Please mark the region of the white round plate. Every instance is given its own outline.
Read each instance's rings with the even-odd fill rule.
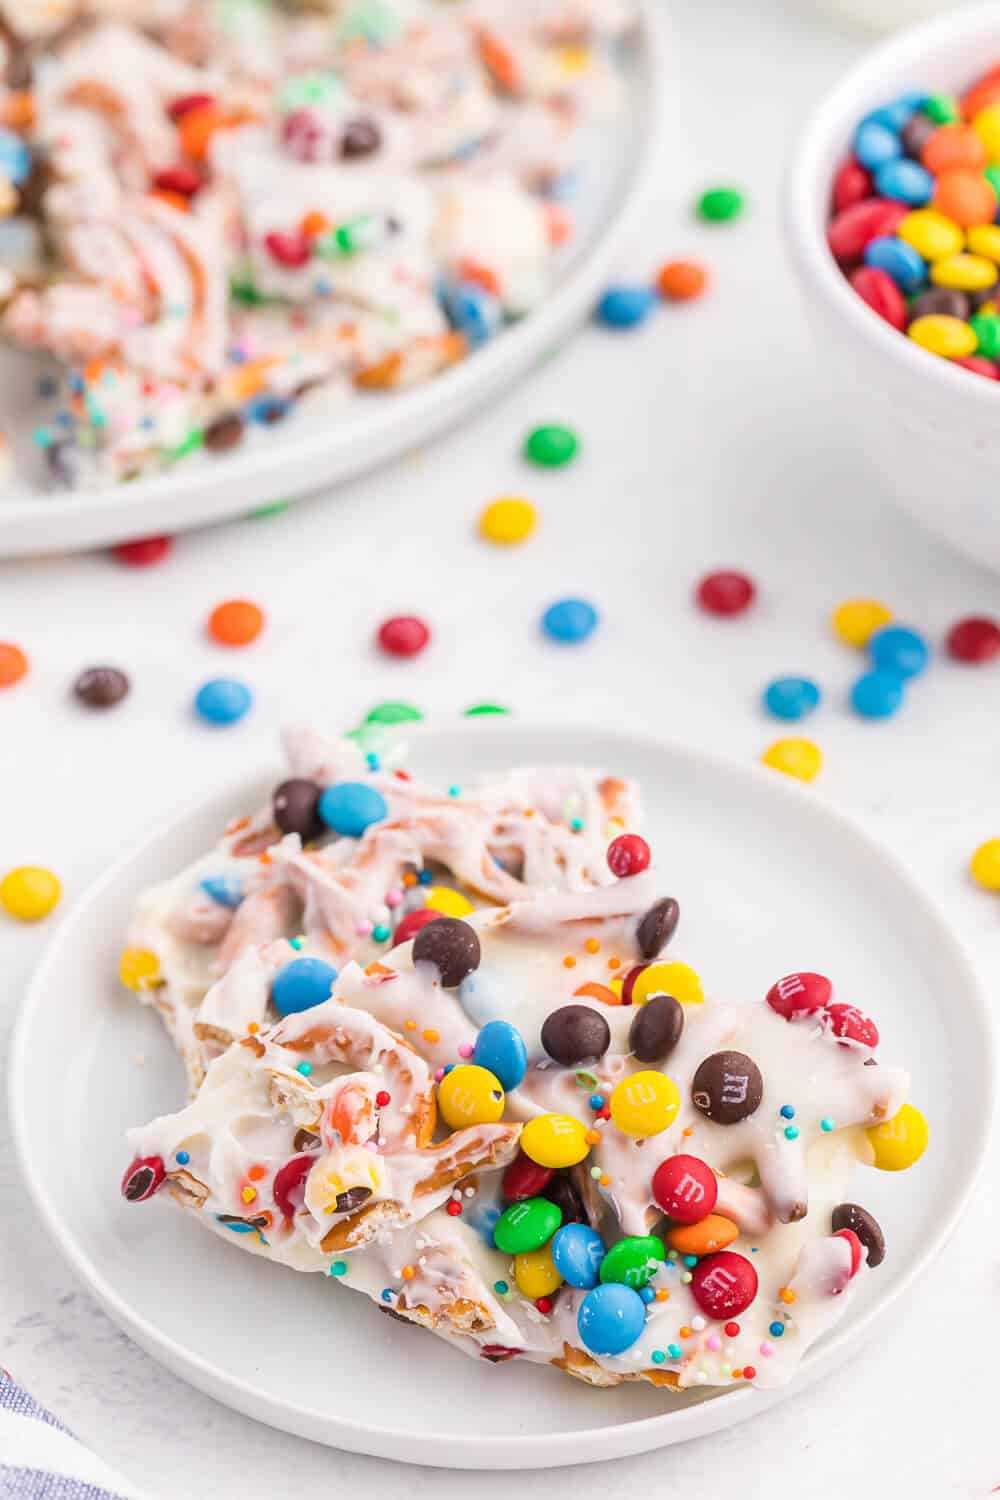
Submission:
[[[238,450],[225,456],[198,455],[169,473],[95,491],[50,491],[29,434],[39,419],[33,394],[41,366],[36,358],[0,349],[0,430],[12,435],[19,470],[35,476],[29,484],[0,495],[0,557],[80,549],[212,523],[278,501],[298,498],[375,468],[453,427],[467,414],[544,357],[588,314],[608,279],[642,208],[658,157],[667,84],[665,21],[654,0],[640,0],[640,26],[624,52],[627,86],[623,108],[588,132],[582,148],[587,164],[573,208],[579,231],[558,266],[555,290],[535,311],[465,360],[420,387],[394,395],[356,396],[339,414],[293,414],[283,426],[252,430]]]
[[[384,1318],[374,1305],[325,1277],[298,1275],[237,1251],[170,1204],[127,1206],[117,1188],[127,1159],[125,1128],[181,1106],[182,1070],[154,1013],[135,1004],[116,983],[117,957],[135,894],[211,847],[225,821],[263,801],[276,777],[258,777],[180,817],[109,871],[65,920],[27,995],[13,1046],[10,1091],[14,1135],[26,1179],[47,1231],[113,1318],[142,1346],[193,1385],[257,1419],[336,1447],[429,1465],[471,1468],[537,1468],[617,1458],[718,1430],[753,1416],[786,1394],[742,1387],[713,1395],[674,1396],[640,1384],[599,1392],[542,1366],[474,1361],[431,1336]],[[885,1227],[889,1254],[834,1333],[807,1355],[792,1392],[871,1345],[873,1324],[939,1254],[973,1186],[990,1127],[994,1084],[993,1043],[984,995],[958,942],[904,870],[857,827],[778,774],[713,760],[700,752],[610,732],[479,721],[449,731],[421,730],[410,737],[413,769],[442,786],[492,768],[575,760],[639,778],[663,889],[679,898],[683,918],[671,951],[698,967],[709,995],[757,997],[780,975],[804,967],[832,975],[840,993],[873,1012],[882,1032],[881,1052],[913,1072],[913,1096],[931,1120],[931,1145],[918,1168],[900,1175],[860,1168],[855,1192]]]

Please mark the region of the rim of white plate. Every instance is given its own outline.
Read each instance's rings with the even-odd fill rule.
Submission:
[[[587,740],[598,741],[624,762],[631,751],[652,752],[736,781],[798,806],[859,845],[871,867],[875,862],[906,889],[917,919],[936,932],[936,940],[963,981],[963,1003],[970,1005],[980,1028],[985,1068],[985,1094],[978,1135],[955,1170],[953,1195],[935,1231],[883,1299],[807,1351],[796,1378],[787,1386],[765,1391],[742,1385],[699,1405],[593,1429],[522,1437],[452,1434],[448,1439],[447,1468],[555,1468],[649,1451],[665,1442],[693,1438],[733,1425],[806,1388],[832,1368],[918,1279],[954,1231],[982,1169],[997,1103],[997,1049],[986,991],[964,943],[940,914],[931,897],[895,854],[871,837],[858,820],[818,798],[815,791],[763,767],[730,761],[724,756],[663,737],[541,722],[489,720],[448,727],[406,723],[402,738],[420,740],[467,738],[484,733],[484,721],[502,752],[504,741],[559,734],[585,757]],[[51,1237],[110,1316],[148,1352],[198,1388],[259,1421],[345,1449],[430,1466],[442,1466],[441,1436],[333,1417],[326,1412],[265,1394],[162,1333],[120,1296],[78,1244],[39,1177],[28,1169],[31,1158],[23,1102],[29,1076],[30,1032],[35,1013],[47,1004],[47,973],[76,926],[138,856],[181,824],[207,817],[220,802],[258,795],[276,768],[262,770],[193,803],[165,819],[79,896],[49,945],[29,985],[14,1027],[8,1070],[9,1114],[15,1148],[28,1192]],[[594,1440],[596,1452],[586,1448],[586,1437]],[[682,1438],[669,1429],[684,1428]]]
[[[375,406],[325,430],[317,428],[222,457],[220,461],[184,473],[169,473],[92,492],[37,493],[0,502],[0,557],[66,552],[147,536],[162,531],[172,533],[237,517],[274,499],[277,485],[283,501],[292,487],[291,504],[393,461],[418,444],[441,436],[457,413],[473,409],[582,319],[595,300],[653,189],[668,117],[668,22],[656,0],[638,0],[641,55],[643,128],[639,150],[623,171],[616,207],[557,289],[534,311],[482,349],[430,381],[392,397],[390,428],[386,406]],[[366,455],[381,443],[381,450],[374,462]]]

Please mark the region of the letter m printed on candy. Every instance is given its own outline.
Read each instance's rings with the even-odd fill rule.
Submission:
[[[673,1191],[679,1201],[687,1205],[700,1205],[706,1196],[706,1191],[704,1185],[689,1173],[685,1172],[675,1184]]]

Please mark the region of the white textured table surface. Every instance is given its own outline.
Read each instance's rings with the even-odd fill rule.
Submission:
[[[1000,612],[1000,581],[941,551],[887,506],[844,441],[821,357],[808,341],[780,253],[775,208],[781,158],[808,101],[858,52],[861,43],[780,5],[688,1],[675,7],[680,120],[657,209],[631,269],[645,271],[666,254],[701,252],[715,270],[714,294],[699,306],[661,313],[635,336],[589,330],[458,436],[329,500],[182,539],[169,563],[144,573],[125,570],[101,555],[0,567],[0,636],[21,641],[33,657],[33,675],[0,702],[0,863],[45,863],[61,873],[69,900],[119,851],[174,807],[271,757],[279,724],[291,714],[345,727],[381,697],[407,697],[441,720],[484,698],[507,702],[522,716],[633,724],[751,760],[776,732],[756,707],[761,684],[779,671],[809,671],[828,687],[827,705],[810,727],[828,760],[814,793],[858,814],[928,885],[973,948],[988,982],[1000,982],[1000,909],[962,874],[971,847],[1000,831],[998,678],[938,662],[895,722],[866,726],[842,708],[854,665],[826,631],[828,609],[843,596],[874,591],[936,637],[961,612]],[[729,1435],[608,1467],[517,1478],[522,1495],[734,1494],[743,1500],[845,1496],[985,1496],[1000,1480],[995,1421],[1000,1284],[996,1195],[983,1192],[941,1264],[857,1365]],[[322,1449],[254,1424],[190,1390],[125,1340],[41,1240],[0,1122],[0,1360],[155,1500],[251,1500],[292,1491],[496,1496],[510,1492],[511,1477],[414,1470]],[[742,564],[760,579],[762,601],[744,622],[711,623],[690,607],[690,584],[708,566]],[[272,620],[265,639],[237,659],[207,645],[199,627],[212,603],[239,592],[262,601]],[[541,532],[526,548],[502,554],[477,541],[474,522],[484,501],[506,491],[530,493],[542,512]],[[191,721],[189,699],[203,677],[230,670],[254,683],[258,705],[244,726],[213,734]],[[6,1039],[23,985],[56,919],[35,931],[0,921],[0,1044]],[[537,617],[551,599],[574,592],[595,598],[604,613],[601,631],[584,650],[558,650],[539,639]],[[525,428],[547,418],[575,423],[586,442],[582,459],[566,473],[526,472],[516,454]],[[102,660],[128,668],[135,690],[114,715],[88,717],[67,702],[67,685],[81,667]],[[434,622],[436,643],[418,662],[389,664],[370,649],[372,626],[387,613],[413,610]],[[689,219],[691,193],[713,178],[746,184],[754,209],[739,227],[701,231]]]

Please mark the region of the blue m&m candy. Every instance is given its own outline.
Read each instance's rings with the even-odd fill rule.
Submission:
[[[240,905],[244,897],[241,882],[234,876],[210,876],[200,881],[200,887],[211,900],[230,909],[234,909]]]
[[[306,1011],[330,998],[332,987],[337,978],[337,970],[321,959],[306,957],[292,960],[283,966],[275,975],[271,987],[271,999],[276,1009],[284,1016]]]
[[[10,129],[0,128],[0,173],[4,174],[16,188],[22,186],[31,174],[32,164],[31,154],[23,139]]]
[[[503,320],[502,309],[499,299],[483,288],[471,283],[444,284],[439,288],[439,296],[446,315],[453,328],[464,335],[470,346],[477,347],[488,341],[500,328]]]
[[[821,696],[820,689],[810,678],[786,677],[773,680],[766,688],[764,696],[765,708],[774,716],[783,720],[795,720],[803,718],[818,706]]]
[[[384,820],[388,815],[388,807],[384,798],[376,788],[365,783],[339,782],[327,787],[321,794],[318,804],[319,816],[324,825],[342,836],[360,837],[371,824]]]
[[[554,1265],[566,1283],[577,1288],[590,1289],[598,1285],[601,1264],[606,1254],[606,1248],[600,1235],[591,1227],[582,1223],[569,1223],[558,1229],[551,1243],[551,1252]]]
[[[878,196],[903,202],[914,207],[922,206],[930,202],[934,189],[934,177],[919,162],[903,158],[884,163],[875,173],[875,185]]]
[[[929,648],[923,637],[910,627],[899,625],[888,625],[872,634],[868,643],[868,653],[873,666],[878,671],[893,673],[900,677],[907,678],[919,675],[925,670],[929,659]]]
[[[550,638],[561,643],[577,643],[586,639],[594,630],[598,622],[598,614],[594,606],[585,600],[569,598],[554,602],[545,612],[542,619],[543,630]]]
[[[596,1355],[611,1356],[621,1354],[641,1337],[646,1324],[646,1308],[638,1292],[623,1283],[605,1283],[588,1292],[580,1305],[577,1322],[579,1334],[585,1348]]]
[[[656,296],[652,288],[643,286],[623,286],[611,286],[602,296],[596,309],[597,320],[609,327],[621,329],[635,327],[642,323],[650,313],[656,300]]]
[[[860,677],[851,690],[851,704],[858,714],[867,718],[883,718],[891,716],[902,706],[905,693],[904,680],[894,672],[876,670]]]
[[[860,123],[855,133],[853,145],[854,155],[861,164],[870,170],[875,170],[884,163],[903,155],[903,147],[897,130],[892,128],[881,119],[868,116]]]
[[[473,1063],[493,1073],[506,1092],[515,1089],[523,1081],[527,1068],[527,1052],[525,1042],[516,1028],[505,1020],[495,1019],[487,1022],[477,1036],[472,1057]]]
[[[204,721],[216,725],[230,725],[242,719],[250,709],[253,699],[252,692],[246,684],[237,679],[219,678],[204,683],[197,693],[194,702],[195,710]]]
[[[913,293],[926,283],[928,265],[912,246],[905,241],[891,236],[878,236],[870,241],[864,251],[864,260],[867,265],[885,271],[904,293]]]

